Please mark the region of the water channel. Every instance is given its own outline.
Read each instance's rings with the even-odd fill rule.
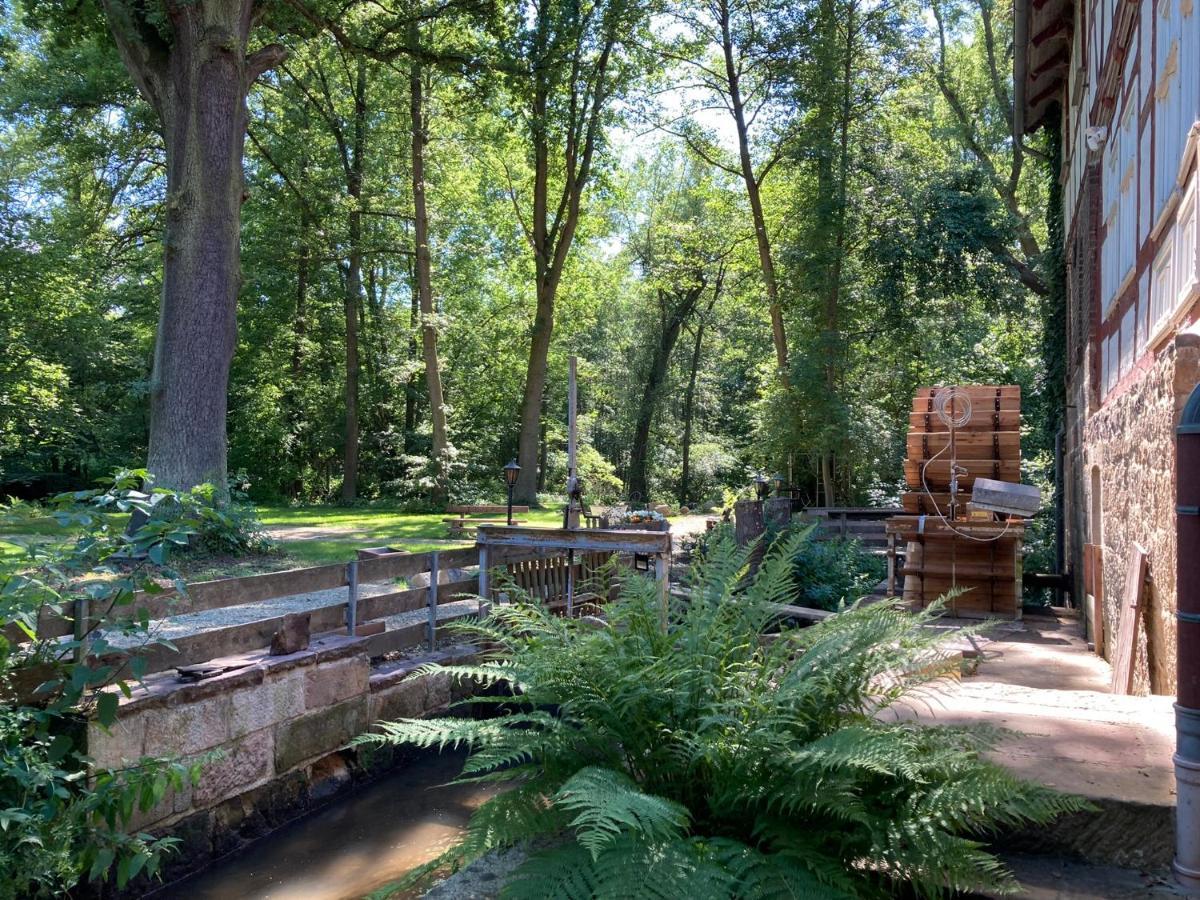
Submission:
[[[202,873],[154,893],[154,900],[345,900],[357,899],[392,881],[442,852],[460,836],[472,812],[498,790],[494,785],[447,785],[461,770],[463,755],[449,753],[427,757],[388,775],[316,813],[280,829],[237,854],[220,861]]]

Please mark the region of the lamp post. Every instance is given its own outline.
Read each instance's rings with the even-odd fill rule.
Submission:
[[[513,526],[513,497],[515,484],[521,470],[520,466],[514,458],[504,468],[504,474],[507,486],[507,526]]]
[[[776,497],[781,497],[783,488],[786,482],[786,478],[782,473],[777,473],[771,477],[772,486],[774,487]]]
[[[764,475],[760,473],[754,478],[754,484],[758,501],[764,501],[769,496],[771,485],[770,480]]]

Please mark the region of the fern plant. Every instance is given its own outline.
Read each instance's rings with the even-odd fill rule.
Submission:
[[[769,635],[776,603],[786,602],[794,589],[790,567],[805,533],[779,539],[747,587],[748,552],[721,538],[692,568],[688,600],[671,607],[668,631],[661,630],[654,583],[628,574],[621,597],[607,607],[607,626],[556,617],[534,603],[494,607],[489,618],[459,626],[468,636],[496,649],[480,664],[435,669],[485,685],[508,684],[508,696],[476,697],[472,702],[501,704],[500,715],[491,719],[445,718],[388,722],[359,743],[469,748],[462,781],[503,781],[513,786],[479,807],[462,842],[422,871],[466,862],[493,849],[521,845],[531,852],[502,891],[507,898],[841,898],[942,895],[970,889],[1012,890],[1016,882],[980,840],[1004,827],[1047,821],[1061,813],[1082,809],[1081,801],[1017,779],[981,755],[998,736],[989,730],[921,726],[888,710],[941,677],[957,664],[943,646],[957,635],[921,627],[937,610],[912,614],[887,604],[853,607],[810,628]]]

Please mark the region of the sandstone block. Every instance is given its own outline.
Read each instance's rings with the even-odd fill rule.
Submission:
[[[311,615],[307,613],[292,613],[284,616],[281,627],[273,636],[270,648],[270,654],[275,656],[292,654],[308,648],[309,644]]]
[[[120,768],[123,760],[137,760],[145,754],[146,714],[135,714],[118,718],[108,731],[94,721],[89,722],[87,734],[88,753],[93,759],[97,768]]]
[[[230,737],[231,695],[223,694],[206,698],[196,702],[168,708],[156,714],[155,721],[147,727],[147,752],[168,755],[194,755],[226,743]]]
[[[348,658],[318,665],[305,671],[305,704],[307,709],[312,710],[326,707],[366,692],[370,670],[369,661],[366,656],[354,656]]]
[[[223,756],[205,766],[200,782],[194,790],[194,804],[199,807],[207,806],[237,794],[271,775],[274,753],[274,733],[270,728],[249,735],[227,746]]]
[[[232,694],[231,701],[230,735],[235,739],[301,715],[305,710],[305,671],[298,669],[292,669],[275,674],[268,674],[262,684]]]
[[[315,710],[278,726],[275,731],[275,772],[284,773],[303,761],[324,755],[343,746],[353,737],[367,729],[367,697],[364,695],[327,708]]]
[[[436,672],[426,676],[422,679],[426,684],[425,708],[423,712],[427,713],[439,710],[449,705],[451,701],[451,680],[449,674],[445,672]]]
[[[391,687],[378,691],[371,696],[370,722],[391,721],[398,719],[418,717],[425,711],[427,691],[424,678],[408,681],[402,681]]]

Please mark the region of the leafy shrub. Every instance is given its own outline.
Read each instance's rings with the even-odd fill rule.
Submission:
[[[817,609],[836,610],[842,602],[852,602],[871,591],[886,573],[886,565],[882,559],[864,551],[858,541],[837,539],[828,541],[805,540],[800,542],[792,560],[792,573],[797,592],[797,603]]]
[[[497,606],[489,619],[461,626],[461,631],[496,649],[481,665],[421,669],[511,688],[511,696],[474,698],[498,706],[500,717],[484,721],[450,718],[390,722],[358,743],[470,748],[461,780],[510,782],[513,786],[476,810],[464,841],[428,867],[464,862],[496,848],[521,845],[531,852],[504,889],[505,898],[667,898],[888,897],[906,889],[932,896],[963,889],[1015,887],[1010,873],[974,838],[998,828],[1045,820],[1083,807],[1080,801],[1020,780],[981,756],[996,736],[985,729],[929,727],[880,715],[897,701],[954,669],[958,661],[940,647],[960,636],[921,627],[933,613],[910,614],[884,604],[853,607],[807,630],[785,630],[774,640],[763,639],[776,603],[792,597],[792,567],[804,534],[779,539],[750,586],[742,592],[748,555],[720,537],[694,562],[689,602],[673,604],[663,630],[654,582],[627,574],[622,596],[608,607],[608,624],[557,618],[535,603]]]
[[[169,546],[186,546],[194,532],[182,512],[201,508],[195,496],[159,490],[150,495],[139,491],[145,472],[119,472],[106,489],[58,496],[48,510],[69,538],[26,541],[23,555],[0,555],[0,631],[23,635],[17,643],[0,636],[0,898],[61,896],[82,879],[107,878],[114,867],[119,885],[142,873],[155,874],[162,856],[176,841],[140,833],[124,833],[136,810],[152,809],[170,786],[179,789],[199,778],[202,759],[186,765],[162,758],[132,760],[120,770],[95,770],[85,752],[86,719],[91,715],[105,728],[115,723],[119,691],[129,694],[128,680],[140,678],[144,666],[138,652],[150,643],[145,618],[130,614],[136,591],[162,592],[161,580],[179,580],[165,564]],[[76,638],[61,640],[39,634],[39,621],[70,621],[71,601],[86,597],[90,607],[86,632]],[[0,508],[0,521],[13,531],[23,532],[45,510],[15,504]],[[134,648],[114,657],[109,637],[134,636]],[[131,535],[124,529],[132,512],[139,512],[147,521]],[[177,509],[179,514],[156,516],[165,504]]]

